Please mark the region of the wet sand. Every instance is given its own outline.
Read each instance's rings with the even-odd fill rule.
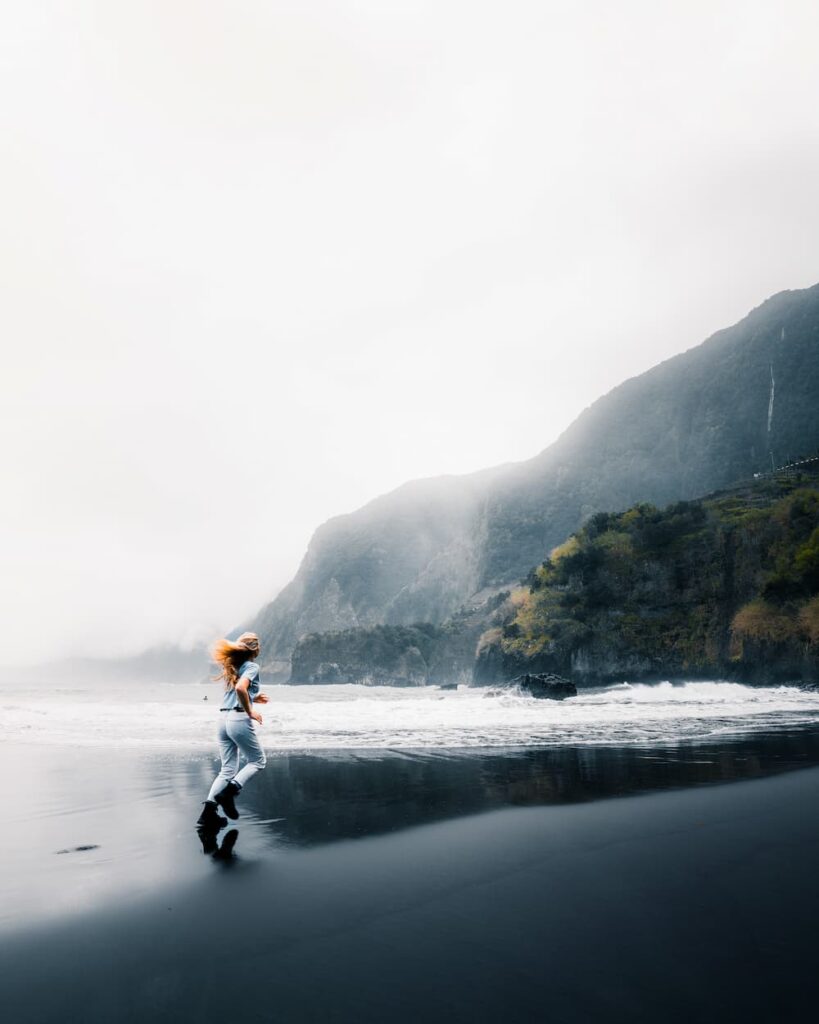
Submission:
[[[3,911],[0,934],[0,1005],[9,1021],[434,1021],[788,1021],[819,997],[815,971],[819,934],[819,768],[816,764],[816,737],[801,735],[702,749],[512,753],[488,757],[381,755],[274,759],[241,818],[234,859],[205,857],[189,824],[211,762],[40,748],[30,796],[10,820],[2,859]]]

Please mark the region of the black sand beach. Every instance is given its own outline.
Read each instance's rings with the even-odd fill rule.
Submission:
[[[210,760],[38,747],[31,789],[4,834],[0,996],[4,1019],[16,1022],[246,1021],[323,1022],[394,1021],[784,1021],[801,1019],[819,995],[816,977],[819,843],[819,744],[812,732],[732,741],[716,747],[555,750],[482,754],[351,754],[274,758],[240,819],[235,858],[205,857],[191,825]],[[22,762],[23,750],[4,750],[5,771]]]

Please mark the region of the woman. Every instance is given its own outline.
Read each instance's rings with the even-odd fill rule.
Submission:
[[[221,770],[212,785],[197,824],[202,828],[218,830],[225,822],[218,813],[217,804],[233,820],[239,817],[234,801],[248,780],[266,766],[266,757],[258,738],[255,723],[262,724],[262,715],[253,710],[253,703],[265,704],[269,700],[259,689],[259,667],[255,659],[260,649],[259,639],[254,633],[245,632],[235,641],[224,639],[217,641],[212,651],[212,658],[221,668],[219,677],[225,681],[225,691],[219,712],[218,736],[221,759]],[[246,762],[237,772],[240,753]]]

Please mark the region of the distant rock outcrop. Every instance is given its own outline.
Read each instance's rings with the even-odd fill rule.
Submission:
[[[304,635],[387,625],[408,627],[420,621],[440,624],[459,610],[517,582],[555,546],[597,512],[623,509],[643,500],[660,505],[691,498],[769,470],[773,464],[819,447],[819,284],[813,288],[776,294],[733,327],[718,332],[704,343],[624,383],[589,407],[553,445],[531,460],[466,476],[412,482],[352,513],[332,519],[316,532],[295,579],[248,625],[262,636],[266,669],[277,679],[289,678],[291,653]]]
[[[471,683],[478,638],[495,620],[506,596],[502,594],[469,612],[463,612],[440,625],[421,623],[410,626],[379,625],[347,630],[308,634],[300,639],[293,650],[289,682],[308,684],[353,683],[408,686]]]

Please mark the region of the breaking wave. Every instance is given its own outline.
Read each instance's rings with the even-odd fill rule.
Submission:
[[[265,719],[261,737],[268,750],[293,751],[372,748],[433,749],[663,743],[690,740],[717,740],[724,735],[797,728],[819,723],[819,693],[788,686],[758,687],[715,681],[678,684],[620,685],[584,691],[562,702],[539,700],[512,690],[409,688],[366,686],[267,686],[270,703],[260,708]],[[219,689],[196,684],[96,685],[59,687],[34,711],[28,693],[5,686],[0,691],[0,740],[38,743],[189,750],[213,749]]]

